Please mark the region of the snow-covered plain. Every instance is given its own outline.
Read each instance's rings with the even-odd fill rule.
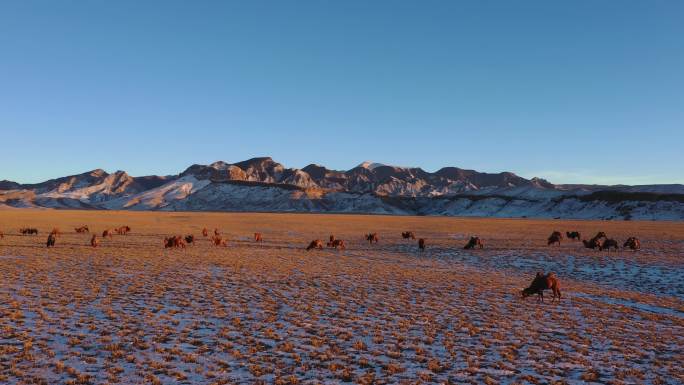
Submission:
[[[563,384],[603,383],[628,384],[678,384],[684,382],[684,286],[684,225],[673,223],[529,221],[371,216],[105,212],[79,211],[1,211],[0,228],[6,230],[0,248],[0,382],[11,384],[101,383],[294,384],[341,383],[381,384],[408,383]],[[20,236],[8,231],[19,218],[44,232],[57,225],[64,230],[86,223],[95,231],[118,224],[131,224],[132,234],[105,240],[99,249],[87,247],[89,236],[66,231],[52,250],[42,248],[43,237]],[[637,234],[642,240],[642,251],[600,252],[582,249],[577,242],[564,240],[560,247],[547,247],[544,240],[551,230],[578,230],[588,235],[601,230],[618,239]],[[538,270],[555,271],[562,281],[562,302],[538,304],[535,298],[521,299],[519,294]],[[205,238],[184,250],[165,250],[160,246],[163,235],[198,233],[202,227],[216,228],[230,240],[228,247],[213,247]],[[304,251],[303,246],[314,238],[325,239],[331,233],[347,241],[348,249]],[[428,240],[427,251],[419,252],[414,241],[404,241],[398,233],[409,229]],[[469,251],[460,248],[473,233],[485,239],[486,249]],[[381,243],[369,245],[362,238],[367,231],[378,231]],[[257,245],[249,239],[254,231],[262,232],[266,242]]]

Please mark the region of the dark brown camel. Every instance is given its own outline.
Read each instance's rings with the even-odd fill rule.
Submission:
[[[415,234],[411,231],[405,231],[407,232],[402,232],[402,234],[401,234],[403,239],[411,239],[415,240]]]
[[[424,238],[420,238],[418,241],[418,246],[420,251],[424,251],[426,246],[426,242]]]
[[[640,242],[638,238],[634,237],[631,237],[627,239],[623,245],[623,248],[628,248],[632,250],[639,250],[640,248]]]
[[[77,228],[75,228],[76,233],[89,233],[89,229],[87,225],[82,226]]]
[[[55,246],[56,238],[56,234],[50,233],[47,239],[47,248],[53,247]]]
[[[559,302],[561,298],[560,283],[554,272],[544,275],[543,272],[538,272],[529,287],[522,290],[521,294],[523,298],[527,297],[534,294],[538,294],[538,301],[543,302],[543,290],[551,289],[553,293],[552,302],[557,298]]]
[[[378,243],[379,239],[377,233],[370,233],[366,235],[366,239],[369,243],[370,244],[374,243]]]
[[[464,246],[464,249],[473,249],[477,247],[481,249],[484,247],[484,242],[478,237],[473,236],[469,239],[468,243]]]
[[[606,250],[610,251],[611,247],[612,248],[617,251],[618,249],[619,251],[619,246],[617,241],[613,239],[607,239],[600,245],[599,250],[601,251]]]
[[[580,232],[576,231],[571,231],[573,232],[566,232],[566,235],[568,239],[577,240],[581,240],[581,236]]]
[[[560,246],[562,237],[561,233],[557,231],[554,231],[549,237],[547,243],[547,245],[558,244],[556,245]]]
[[[186,243],[189,244],[195,244],[195,239],[194,235],[190,234],[192,235],[186,235],[184,238]]]

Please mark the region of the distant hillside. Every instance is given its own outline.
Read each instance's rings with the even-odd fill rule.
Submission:
[[[225,211],[271,211],[375,213],[405,215],[434,215],[559,218],[684,220],[684,185],[610,186],[588,185],[556,185],[539,178],[526,179],[510,172],[486,173],[454,167],[445,167],[435,172],[428,172],[420,168],[391,166],[379,163],[364,162],[348,171],[332,170],[318,164],[311,164],[301,169],[288,168],[268,157],[260,157],[232,164],[220,161],[207,165],[194,164],[177,175],[132,177],[122,170],[111,174],[100,169],[34,184],[21,184],[10,181],[0,181],[0,205],[16,207],[39,208]]]

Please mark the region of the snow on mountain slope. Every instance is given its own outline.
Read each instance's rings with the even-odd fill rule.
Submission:
[[[92,209],[252,211],[338,212],[413,215],[435,215],[604,219],[631,219],[684,220],[684,185],[610,186],[582,185],[555,185],[538,178],[526,179],[509,172],[485,173],[454,167],[445,167],[435,172],[428,172],[418,167],[399,167],[366,161],[348,171],[332,170],[312,163],[302,169],[287,168],[267,156],[234,163],[220,161],[205,165],[194,164],[177,176],[132,177],[121,170],[111,174],[99,169],[35,184],[20,184],[9,181],[0,181],[0,205],[8,207]]]

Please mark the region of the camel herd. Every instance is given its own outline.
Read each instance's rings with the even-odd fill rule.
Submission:
[[[538,295],[538,301],[543,302],[543,290],[551,290],[553,294],[552,302],[558,298],[559,302],[561,297],[559,278],[553,272],[546,274],[538,272],[529,287],[522,290],[521,294],[523,298],[536,294]],[[567,231],[565,234],[568,239],[581,242],[587,248],[602,251],[619,250],[619,243],[614,239],[608,238],[605,232],[601,231],[589,239],[582,239],[580,232],[576,231]],[[164,248],[179,248],[183,249],[187,246],[195,244],[196,240],[194,235],[175,235],[164,238],[163,243]],[[219,247],[228,246],[228,239],[222,236],[220,231],[215,227],[212,236],[206,227],[201,230],[202,236],[208,239],[212,245]],[[112,238],[114,234],[119,235],[126,235],[132,230],[127,224],[116,228],[103,230],[101,237],[103,239]],[[467,250],[484,248],[484,241],[476,236],[471,236],[463,248]],[[326,247],[342,250],[346,249],[345,241],[330,235]],[[546,241],[548,246],[555,245],[560,246],[564,235],[559,231],[553,231]],[[46,244],[48,248],[55,247],[57,239],[62,232],[57,228],[53,228],[48,235]],[[623,248],[636,251],[641,249],[639,238],[629,237],[623,244]],[[305,250],[324,249],[324,242],[319,239],[311,240]],[[370,244],[377,244],[379,240],[378,232],[364,234],[365,239]],[[18,229],[21,235],[38,235],[38,229],[27,227]],[[400,234],[403,239],[416,240],[414,231],[405,231]],[[418,250],[422,251],[426,250],[427,242],[425,238],[418,238]],[[94,233],[90,239],[90,245],[97,248],[100,244],[100,239]],[[89,227],[86,225],[74,228],[76,233],[90,233]],[[263,242],[263,235],[258,232],[253,235],[254,242]],[[0,232],[0,238],[4,238],[4,234]]]
[[[619,249],[619,243],[614,239],[608,238],[605,232],[600,231],[593,237],[589,239],[581,239],[581,234],[575,230],[571,232],[566,232],[567,238],[573,240],[581,241],[586,248],[602,251],[605,250],[609,251],[612,249],[618,251]],[[623,247],[635,251],[640,249],[640,241],[635,237],[630,237],[624,242]],[[554,231],[549,237],[547,241],[547,245],[560,245],[563,237],[560,231]]]

